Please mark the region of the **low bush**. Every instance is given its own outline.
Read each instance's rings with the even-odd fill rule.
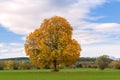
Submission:
[[[109,65],[110,68],[116,69],[120,69],[120,61],[112,61]]]

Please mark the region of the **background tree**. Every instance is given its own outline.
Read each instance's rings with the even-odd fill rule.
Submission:
[[[14,62],[10,60],[9,60],[5,62],[5,65],[6,69],[13,69]]]
[[[3,70],[4,68],[4,62],[2,61],[0,61],[0,70]]]
[[[98,67],[102,70],[104,70],[107,66],[108,68],[108,64],[112,61],[109,57],[110,56],[104,55],[101,56],[96,59],[96,63]]]
[[[120,69],[120,60],[115,60],[117,61],[112,61],[109,65],[110,68],[116,69]]]
[[[62,64],[69,66],[75,63],[78,58],[79,58],[80,54],[81,48],[77,41],[74,39],[72,39],[72,33],[73,29],[71,25],[67,22],[67,20],[61,17],[57,16],[56,16],[49,19],[45,19],[41,25],[40,28],[37,29],[33,32],[28,35],[26,39],[25,48],[26,53],[29,57],[32,62],[40,67],[43,67],[47,65],[53,65],[54,67],[54,71],[57,71],[57,65]]]
[[[25,64],[28,64],[24,61],[20,62],[19,63],[19,69],[21,70],[26,69],[27,65]]]
[[[14,70],[18,70],[19,68],[19,62],[14,62],[13,68]]]

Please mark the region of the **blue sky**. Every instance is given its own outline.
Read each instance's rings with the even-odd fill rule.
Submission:
[[[1,0],[0,6],[0,58],[17,57],[22,57],[26,56],[24,50],[25,36],[29,34],[30,32],[39,27],[43,19],[58,15],[66,18],[74,28],[73,34],[73,38],[75,38],[81,45],[82,49],[81,56],[88,57],[96,57],[102,55],[106,55],[113,56],[119,58],[120,58],[120,52],[119,54],[120,46],[120,9],[119,11],[120,5],[120,0],[59,0],[41,0],[43,1],[37,0]],[[29,4],[31,5],[26,5]]]
[[[120,2],[114,1],[110,1],[112,2],[109,2],[105,4],[104,4],[101,6],[95,9],[91,10],[91,13],[88,15],[93,16],[102,16],[102,18],[97,20],[90,20],[93,22],[105,23],[110,22],[120,23],[120,18],[119,20],[120,14],[119,16],[120,12],[119,10],[118,10],[120,6]]]
[[[24,41],[20,38],[24,36],[25,35],[19,35],[12,32],[5,28],[1,25],[0,26],[0,38],[1,36],[0,42],[5,43],[23,43]]]

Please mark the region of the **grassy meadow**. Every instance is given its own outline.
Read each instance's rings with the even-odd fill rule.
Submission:
[[[61,72],[52,72],[48,69],[49,70],[45,69],[47,70],[1,70],[0,73],[0,80],[120,80],[120,70],[104,69],[106,70],[92,69],[88,69],[83,68],[79,69],[63,69],[59,71]]]

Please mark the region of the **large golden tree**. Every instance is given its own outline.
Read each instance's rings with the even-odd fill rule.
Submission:
[[[29,57],[32,62],[40,67],[48,66],[53,65],[54,69],[54,71],[57,71],[57,65],[63,64],[61,65],[69,66],[75,63],[78,58],[79,58],[81,50],[81,48],[77,41],[74,39],[72,39],[72,33],[73,29],[71,25],[67,22],[67,20],[63,18],[58,16],[55,16],[49,19],[45,19],[39,28],[37,29],[33,32],[29,34],[30,35],[26,37],[25,49],[26,53]]]

